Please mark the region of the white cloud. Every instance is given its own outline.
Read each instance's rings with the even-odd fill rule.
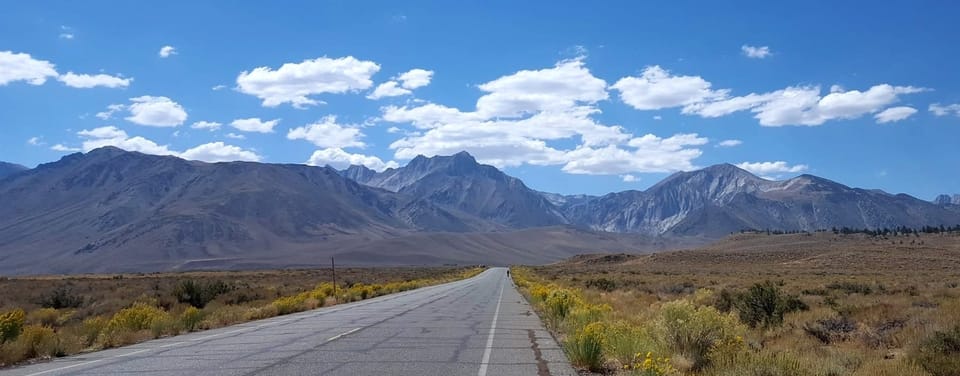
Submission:
[[[82,144],[82,149],[86,152],[98,148],[106,146],[113,146],[130,151],[135,151],[157,155],[177,155],[177,153],[171,150],[165,145],[160,145],[150,140],[139,136],[129,137],[125,131],[113,126],[105,126],[89,130],[83,130],[77,133],[83,139]]]
[[[71,33],[64,32],[64,33],[59,34],[59,38],[69,40],[71,40],[75,38],[75,34]]]
[[[291,140],[302,139],[308,141],[321,148],[332,148],[365,147],[365,144],[360,140],[364,135],[356,125],[342,125],[337,123],[335,115],[329,115],[324,117],[318,122],[291,129],[287,134],[287,138]]]
[[[832,87],[830,93],[821,97],[821,88],[816,86],[792,87],[764,94],[751,94],[739,97],[730,97],[710,102],[703,102],[686,105],[682,112],[686,114],[695,114],[705,117],[716,117],[728,115],[735,112],[747,110],[753,112],[761,125],[768,126],[802,125],[813,126],[820,125],[827,121],[841,119],[855,119],[869,113],[874,113],[900,100],[898,95],[918,93],[929,89],[907,86],[894,86],[887,84],[880,84],[861,92],[857,90],[844,91],[838,87]]]
[[[942,116],[951,115],[960,116],[960,103],[956,104],[941,105],[940,103],[936,103],[929,105],[928,110],[937,116]]]
[[[392,134],[401,133],[402,131],[399,127],[393,126],[392,126],[387,129],[387,132]]]
[[[166,45],[161,48],[158,54],[161,58],[167,58],[173,55],[177,55],[178,51],[172,46]]]
[[[66,73],[68,74],[60,75],[57,79],[69,87],[78,88],[92,88],[100,86],[110,88],[127,88],[134,78],[125,78],[103,74],[92,75],[82,74],[76,74],[72,72]]]
[[[742,53],[746,56],[750,58],[754,58],[761,59],[771,56],[772,54],[768,46],[755,46],[743,45],[741,48]]]
[[[218,162],[241,161],[247,161],[258,162],[263,158],[255,152],[221,142],[212,142],[197,146],[187,150],[180,154],[180,157],[190,160],[196,160],[213,163]]]
[[[14,53],[11,51],[0,51],[0,86],[4,86],[12,82],[19,81],[24,81],[31,85],[43,85],[49,77],[57,77],[58,75],[55,69],[55,65],[48,61],[33,59],[30,54],[22,53]]]
[[[560,61],[555,67],[541,70],[523,70],[480,85],[479,89],[488,93],[479,98],[476,105],[477,113],[485,118],[504,117],[517,117],[542,111],[563,111],[579,105],[589,105],[608,98],[605,81],[593,76],[586,67],[582,59]]]
[[[63,152],[74,152],[81,151],[81,149],[79,148],[69,147],[62,144],[56,144],[52,146],[51,145],[51,150]]]
[[[414,89],[429,85],[432,79],[434,72],[430,70],[426,70],[417,68],[406,72],[396,78],[402,83],[401,86],[406,89]]]
[[[625,174],[620,176],[623,182],[631,183],[634,182],[638,182],[642,179],[634,175],[629,174]]]
[[[36,136],[28,139],[27,142],[29,145],[38,146],[45,144],[46,143],[43,143],[40,137],[36,137]]]
[[[690,168],[701,153],[698,147],[707,141],[694,135],[679,135],[664,139],[651,135],[635,138],[621,126],[600,124],[592,117],[600,112],[596,103],[607,98],[606,82],[591,75],[581,59],[560,61],[554,67],[540,70],[523,70],[478,86],[487,93],[478,99],[475,112],[466,112],[459,109],[431,103],[415,107],[382,107],[382,120],[395,123],[408,123],[423,131],[406,134],[389,146],[397,159],[408,159],[418,155],[449,155],[465,149],[481,162],[499,167],[524,165],[561,165],[568,173],[622,175],[635,172],[672,171]],[[566,149],[555,146],[572,143],[577,146]]]
[[[242,134],[232,133],[232,132],[226,134],[226,137],[234,139],[244,139],[247,137]]]
[[[276,70],[266,67],[259,67],[249,71],[241,72],[236,81],[240,92],[258,97],[262,100],[262,105],[266,107],[274,107],[288,102],[296,108],[303,108],[310,105],[315,105],[320,102],[308,96],[317,94],[332,93],[336,94],[364,90],[372,86],[371,76],[380,70],[380,66],[372,61],[362,61],[350,56],[334,59],[323,57],[298,63],[286,63]]]
[[[390,97],[407,95],[413,93],[409,90],[404,88],[399,87],[397,81],[387,81],[377,86],[374,91],[367,95],[366,98],[370,99],[375,100],[386,97]]]
[[[763,176],[780,174],[785,173],[797,173],[805,171],[809,169],[808,165],[799,164],[791,166],[786,161],[777,161],[773,162],[744,162],[735,165],[754,174]]]
[[[914,114],[918,111],[914,108],[905,106],[900,106],[898,107],[892,107],[878,113],[874,116],[878,123],[882,124],[884,123],[895,122],[906,119]]]
[[[139,96],[141,97],[130,98],[132,104],[127,107],[131,116],[124,118],[129,121],[141,125],[163,127],[175,127],[184,123],[188,116],[183,107],[169,98],[161,96]]]
[[[112,117],[114,113],[121,111],[126,107],[121,104],[112,104],[107,106],[107,111],[99,112],[94,115],[101,120],[107,120]]]
[[[218,91],[226,88],[228,86],[224,85],[220,84],[221,85],[216,85],[211,88],[214,91]]]
[[[727,139],[729,140],[724,140],[717,143],[718,148],[719,147],[734,147],[738,146],[742,144],[742,140],[732,139]]]
[[[191,125],[191,128],[196,129],[205,129],[211,131],[215,131],[219,129],[223,125],[218,122],[203,121],[199,121],[195,122]]]
[[[344,169],[352,165],[362,165],[379,172],[389,168],[396,168],[400,166],[394,161],[383,162],[381,159],[375,156],[369,156],[361,154],[351,154],[339,148],[328,148],[326,149],[318,150],[313,153],[306,164],[314,166],[324,166],[328,165],[336,169]]]
[[[715,90],[711,89],[712,84],[699,76],[677,76],[656,65],[645,68],[640,77],[623,77],[611,87],[619,91],[621,100],[636,109],[641,110],[656,110],[666,108],[683,106],[722,98],[726,96],[727,90]]]
[[[234,128],[245,132],[272,133],[275,126],[279,123],[280,119],[264,121],[259,118],[249,118],[245,119],[236,119],[229,124]]]
[[[667,138],[663,138],[650,134],[632,139],[627,143],[634,150],[629,150],[613,145],[600,148],[581,147],[568,153],[567,157],[569,161],[563,166],[562,171],[574,174],[621,174],[633,172],[666,172],[695,169],[692,160],[702,155],[702,151],[695,147],[706,144],[709,140],[694,134],[678,134]]]

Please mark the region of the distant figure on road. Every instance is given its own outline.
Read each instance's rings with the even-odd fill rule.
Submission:
[[[508,269],[506,273],[509,278],[510,275],[510,270]]]

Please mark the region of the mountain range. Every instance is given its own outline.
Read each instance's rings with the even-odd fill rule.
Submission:
[[[765,180],[729,164],[674,174],[644,191],[627,191],[595,196],[540,193],[494,167],[480,164],[465,151],[451,156],[416,157],[405,166],[377,172],[358,165],[339,171],[330,167],[244,162],[204,163],[107,147],[76,154],[31,169],[9,164],[0,164],[0,274],[22,274],[290,267],[325,265],[331,257],[355,265],[474,263],[504,264],[549,262],[580,253],[604,251],[641,252],[700,244],[743,229],[814,230],[835,227],[868,228],[960,224],[960,205],[939,199],[934,204],[907,195],[853,188],[808,174],[781,181]]]

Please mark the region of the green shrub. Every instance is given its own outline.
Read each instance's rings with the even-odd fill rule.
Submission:
[[[86,300],[84,296],[73,293],[71,289],[66,286],[59,286],[48,294],[40,296],[37,303],[44,308],[60,309],[73,308],[78,308],[82,306]]]
[[[0,344],[16,339],[23,329],[25,317],[25,312],[21,309],[17,309],[0,314]]]
[[[828,289],[836,290],[844,292],[848,294],[856,293],[864,295],[868,295],[873,293],[873,287],[868,284],[855,282],[845,281],[840,282],[835,282],[828,285],[825,287]]]
[[[738,311],[741,321],[753,328],[760,327],[768,328],[781,325],[785,314],[790,312],[806,310],[810,308],[797,297],[783,293],[773,282],[768,282],[754,284],[748,291],[741,293],[733,293],[726,291],[722,291],[715,306],[722,312],[727,312],[734,308]]]
[[[564,347],[572,363],[577,366],[585,368],[593,372],[602,371],[604,362],[603,349],[604,335],[606,328],[603,323],[596,322],[588,325],[579,330],[565,341]]]
[[[203,283],[191,280],[187,280],[179,282],[173,292],[175,298],[181,303],[186,303],[197,308],[204,308],[207,304],[218,296],[231,290],[230,286],[221,281],[215,281],[207,283]]]
[[[585,286],[588,288],[594,288],[603,291],[612,291],[616,289],[617,285],[615,281],[610,280],[606,278],[599,278],[597,279],[590,279],[585,282]]]
[[[707,306],[698,306],[686,300],[677,300],[663,304],[661,308],[655,326],[655,338],[659,338],[667,349],[683,356],[691,361],[693,370],[700,370],[710,364],[713,359],[719,356],[724,356],[726,352],[737,351],[742,345],[742,335],[746,330],[736,317],[729,314],[723,314],[713,307]]]
[[[936,376],[960,375],[960,324],[950,330],[944,331],[938,331],[928,338],[924,340],[913,354],[913,358],[928,372]]]

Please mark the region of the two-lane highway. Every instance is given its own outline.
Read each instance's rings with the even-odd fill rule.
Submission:
[[[126,347],[58,359],[34,365],[0,371],[0,375],[108,375],[131,374],[169,375],[459,375],[481,376],[536,375],[576,375],[558,346],[507,277],[505,268],[493,268],[469,279],[361,301],[207,331],[160,339]]]

